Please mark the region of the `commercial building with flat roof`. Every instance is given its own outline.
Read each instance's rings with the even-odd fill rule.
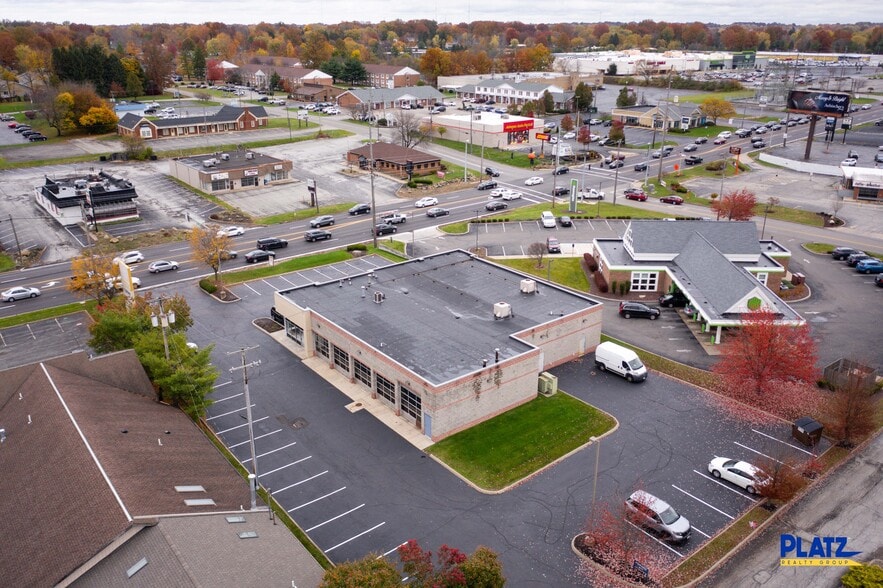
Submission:
[[[258,152],[247,150],[238,150],[200,155],[183,158],[175,158],[170,161],[170,175],[200,190],[207,192],[226,192],[291,181],[292,161],[280,159]]]
[[[602,304],[592,298],[495,264],[459,249],[388,266],[348,278],[299,287],[275,293],[275,308],[284,318],[286,333],[302,351],[302,357],[325,357],[330,368],[343,374],[435,442],[537,397],[540,372],[591,352],[600,341]]]

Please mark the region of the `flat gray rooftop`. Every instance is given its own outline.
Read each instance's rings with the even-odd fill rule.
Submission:
[[[493,364],[496,348],[500,350],[500,359],[508,359],[530,350],[532,346],[511,337],[516,333],[601,303],[585,296],[539,281],[537,294],[521,294],[520,280],[529,277],[475,257],[460,249],[380,268],[351,278],[300,287],[279,293],[299,306],[310,309],[341,327],[368,345],[436,385],[479,369],[484,358]],[[511,304],[514,317],[494,320],[493,306],[497,301]],[[385,299],[379,304],[374,302],[374,292],[381,292]]]

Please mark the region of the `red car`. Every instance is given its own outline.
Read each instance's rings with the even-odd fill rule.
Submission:
[[[633,191],[625,193],[625,198],[627,199],[641,201],[646,201],[648,198],[646,194],[642,191]]]
[[[726,138],[720,137],[718,137],[713,141],[714,145],[721,145],[726,143],[727,142]]]
[[[8,124],[8,128],[13,129],[15,129],[18,125],[20,123],[16,122],[11,122]]]
[[[675,195],[668,195],[670,196],[661,197],[659,202],[665,203],[679,205],[683,204],[684,200],[680,197]]]

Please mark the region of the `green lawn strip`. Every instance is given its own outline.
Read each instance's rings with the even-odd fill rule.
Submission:
[[[726,556],[755,530],[752,526],[752,522],[759,525],[771,517],[772,513],[758,505],[756,505],[722,532],[707,542],[698,550],[691,555],[661,580],[663,585],[673,587],[682,586],[697,578],[717,562]]]
[[[0,169],[16,169],[37,167],[51,165],[78,163],[93,162],[98,160],[99,154],[85,154],[75,156],[52,159],[42,159],[23,161],[9,161],[4,158],[0,158]]]
[[[679,101],[700,104],[710,98],[716,98],[730,101],[737,99],[752,98],[756,93],[752,90],[734,90],[730,91],[726,91],[707,93],[683,95],[679,96]]]
[[[531,169],[531,162],[526,153],[504,150],[486,146],[484,149],[484,157],[485,165],[489,165],[493,163],[503,164],[526,169]],[[463,154],[465,146],[464,142],[434,137],[433,136],[432,143],[458,151]],[[473,166],[480,162],[482,146],[473,144],[468,151],[468,157]]]
[[[0,329],[36,322],[50,318],[54,318],[78,312],[85,311],[91,313],[97,304],[93,299],[85,302],[77,302],[30,312],[0,319]]]
[[[527,258],[493,258],[494,262],[543,279],[549,279],[553,282],[580,292],[588,292],[591,288],[581,265],[581,257],[558,257],[549,255],[544,258],[542,267],[538,268],[535,259]],[[551,261],[551,271],[548,269]]]
[[[406,243],[402,241],[395,240],[390,238],[389,240],[382,241],[384,247],[399,252],[400,256],[404,258]],[[379,240],[378,243],[382,243]]]
[[[333,564],[322,551],[291,518],[287,512],[263,487],[258,485],[258,494],[265,504],[268,504],[275,514],[285,525],[314,558],[324,570],[332,569]],[[198,425],[218,450],[228,461],[235,470],[246,480],[250,472],[239,462],[207,425],[200,421]]]
[[[539,396],[529,402],[436,443],[426,450],[478,486],[488,490],[500,490],[528,476],[588,442],[592,436],[598,437],[613,428],[617,422],[611,416],[565,393],[559,393],[549,397]]]
[[[0,272],[9,270],[14,269],[15,265],[15,261],[13,257],[8,255],[4,253],[0,253]]]
[[[306,121],[293,118],[270,118],[268,122],[268,128],[281,128],[285,129],[289,128],[289,123],[292,132],[301,131],[308,129],[316,129],[322,126],[314,121]],[[344,131],[349,134],[353,134],[348,131]]]
[[[643,363],[649,368],[664,373],[700,387],[711,390],[716,389],[716,376],[711,372],[692,367],[650,352],[646,350],[629,344],[602,333],[601,341],[611,341],[628,348],[638,353]]]
[[[814,253],[828,255],[831,253],[836,246],[832,244],[819,242],[811,242],[802,244],[804,248]],[[865,252],[872,256],[879,259],[883,259],[883,253],[868,251]]]
[[[298,211],[293,211],[262,217],[255,219],[256,223],[269,225],[309,219],[320,215],[335,214],[345,212],[355,204],[354,202],[349,202],[345,203],[324,206],[320,206],[318,211],[312,208]]]

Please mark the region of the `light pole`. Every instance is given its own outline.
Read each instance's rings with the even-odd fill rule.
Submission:
[[[474,210],[475,219],[474,223],[475,227],[475,250],[476,256],[478,253],[478,216],[480,212],[477,208]]]
[[[594,469],[592,489],[592,497],[590,513],[590,520],[594,526],[594,510],[596,498],[596,494],[598,474],[600,455],[600,439],[593,436],[590,439],[590,443],[596,444],[596,449]]]
[[[471,143],[472,137],[472,126],[474,115],[472,111],[469,111],[470,124],[469,129],[468,137],[468,141],[464,141],[464,182],[468,181],[468,152],[467,150]]]
[[[622,143],[622,140],[617,141],[616,162],[615,174],[613,192],[613,198],[612,202],[614,207],[616,203],[616,194],[618,182],[618,175],[621,163],[620,158],[620,147]]]
[[[652,118],[653,124],[653,133],[651,142],[648,146],[647,155],[647,163],[645,166],[645,174],[644,183],[645,189],[648,184],[649,171],[649,167],[651,148],[655,147],[655,140],[659,117],[658,119],[658,114],[654,114]]]
[[[558,138],[558,142],[556,145],[556,153],[555,170],[553,170],[553,187],[551,204],[553,209],[555,205],[556,192],[555,188],[557,187],[557,170],[560,164],[560,155],[561,149],[560,144],[561,140],[560,135],[560,131],[561,129],[559,124],[557,136]]]
[[[664,148],[667,129],[669,121],[668,110],[668,104],[666,101],[666,111],[662,121],[662,128],[661,149]],[[659,165],[658,168],[657,181],[660,182],[662,181],[662,177],[663,163],[664,157],[662,151],[660,151]]]

